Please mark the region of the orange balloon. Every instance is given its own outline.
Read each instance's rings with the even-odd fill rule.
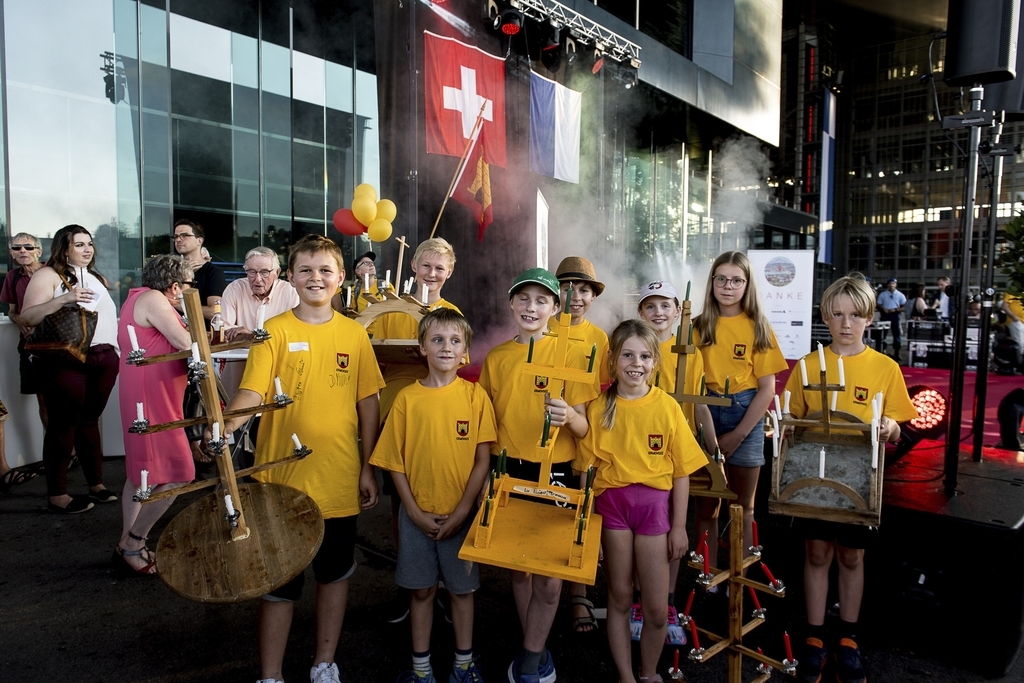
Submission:
[[[393,230],[391,223],[383,219],[376,219],[368,226],[367,233],[368,238],[374,242],[383,242],[390,238]]]
[[[369,196],[364,194],[353,198],[351,209],[357,220],[363,225],[368,227],[376,218],[377,209],[376,202]]]
[[[386,199],[381,199],[376,204],[377,211],[376,218],[385,220],[389,222],[393,222],[397,215],[397,208],[393,201]]]

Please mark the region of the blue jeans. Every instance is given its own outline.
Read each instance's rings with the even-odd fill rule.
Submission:
[[[715,428],[716,435],[720,437],[734,430],[744,418],[748,407],[757,393],[757,389],[748,389],[729,395],[733,403],[729,406],[708,405]],[[742,467],[759,467],[765,465],[764,454],[764,432],[759,421],[732,454],[728,456],[727,464]],[[723,395],[708,391],[709,395],[721,397]]]

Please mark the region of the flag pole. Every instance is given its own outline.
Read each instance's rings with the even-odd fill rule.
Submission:
[[[430,234],[430,238],[434,237],[438,225],[448,200],[451,196],[456,184],[464,172],[467,164],[469,154],[475,143],[482,123],[485,110],[487,103],[485,99],[481,106],[480,110],[464,151],[451,182],[447,193],[438,214]]]

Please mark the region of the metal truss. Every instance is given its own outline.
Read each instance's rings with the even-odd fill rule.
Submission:
[[[522,11],[524,15],[537,21],[547,21],[558,28],[567,29],[578,42],[585,44],[593,44],[596,49],[620,62],[627,63],[634,68],[639,68],[641,64],[639,55],[641,47],[560,3],[554,0],[510,0],[511,6]]]

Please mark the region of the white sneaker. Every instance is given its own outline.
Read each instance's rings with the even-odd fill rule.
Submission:
[[[272,678],[268,678],[266,679],[261,679],[256,682],[257,683],[284,683],[284,682],[280,680],[276,680]]]
[[[332,663],[321,662],[310,669],[310,679],[311,683],[340,683],[339,669],[336,664]]]

